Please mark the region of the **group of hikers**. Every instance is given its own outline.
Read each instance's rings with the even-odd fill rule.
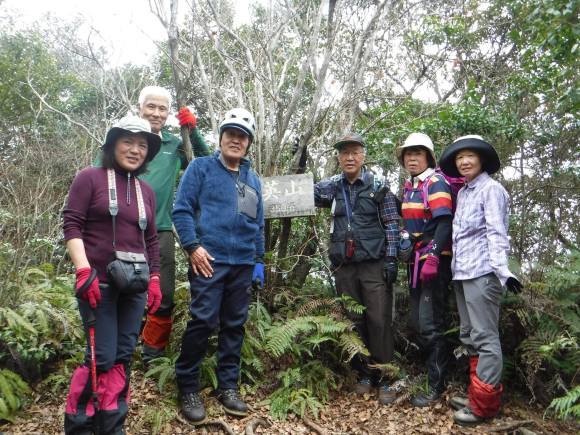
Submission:
[[[108,131],[96,165],[81,170],[74,178],[63,214],[66,245],[76,272],[75,289],[87,338],[86,362],[74,371],[67,396],[64,427],[67,434],[122,434],[128,411],[130,366],[138,341],[142,342],[142,360],[146,364],[163,355],[170,338],[175,284],[175,228],[181,247],[189,255],[190,315],[175,366],[181,413],[194,424],[201,424],[207,419],[200,384],[200,367],[207,350],[209,337],[217,329],[217,389],[212,392],[228,414],[245,417],[249,410],[239,391],[240,357],[252,289],[264,286],[264,211],[260,181],[247,156],[257,132],[253,114],[241,107],[227,111],[219,125],[219,148],[212,154],[197,128],[195,115],[185,106],[176,115],[181,126],[189,129],[195,159],[188,163],[181,140],[167,131],[166,124],[173,100],[167,89],[148,85],[139,95],[139,116],[126,116]],[[508,269],[508,193],[490,176],[501,168],[496,150],[479,135],[462,136],[445,149],[437,165],[433,143],[427,134],[413,132],[396,150],[396,158],[409,175],[401,199],[394,196],[384,178],[364,167],[366,147],[363,137],[353,132],[334,143],[342,173],[314,184],[314,205],[332,209],[328,252],[338,295],[348,295],[365,307],[363,314],[351,318],[371,356],[356,356],[350,363],[358,377],[354,392],[367,395],[376,390],[379,404],[394,403],[398,393],[381,374],[380,366],[391,361],[394,353],[392,316],[393,290],[399,263],[406,265],[410,291],[411,319],[426,361],[428,390],[411,398],[412,406],[423,407],[438,403],[446,387],[447,368],[451,352],[445,336],[449,287],[453,283],[460,319],[460,339],[470,355],[468,396],[451,398],[455,423],[472,426],[498,414],[502,392],[502,355],[498,331],[500,300],[505,287],[518,292],[522,285]],[[177,177],[185,169],[175,193]],[[144,308],[147,318],[141,331]]]

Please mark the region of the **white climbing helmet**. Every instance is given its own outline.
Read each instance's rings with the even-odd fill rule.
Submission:
[[[219,132],[220,138],[226,128],[234,128],[239,130],[248,135],[251,143],[253,142],[255,135],[255,120],[252,114],[244,108],[235,108],[227,111],[219,127]]]

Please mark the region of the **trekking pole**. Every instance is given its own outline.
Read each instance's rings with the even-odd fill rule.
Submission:
[[[251,286],[254,291],[256,295],[256,313],[258,317],[260,315],[261,307],[260,294],[263,289],[263,284],[260,279],[255,278],[252,282]]]
[[[86,319],[89,335],[89,346],[91,361],[91,395],[95,412],[94,419],[95,433],[100,435],[100,430],[98,422],[98,416],[99,406],[97,390],[97,375],[96,362],[95,339],[95,330],[96,320],[95,309],[91,307],[89,311]],[[91,269],[91,274],[89,278],[76,292],[76,296],[80,299],[82,295],[88,288],[97,276],[97,272],[96,269]]]
[[[91,380],[93,404],[95,409],[95,422],[98,422],[97,413],[99,410],[99,406],[97,390],[97,374],[96,363],[95,340],[95,330],[96,318],[95,314],[94,309],[91,308],[88,315],[87,322],[89,333],[89,344],[91,360]],[[100,433],[97,429],[96,434]]]

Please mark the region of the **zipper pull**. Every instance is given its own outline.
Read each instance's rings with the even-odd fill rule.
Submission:
[[[127,205],[130,205],[131,201],[131,196],[130,192],[131,188],[130,183],[131,185],[131,174],[129,171],[127,177],[128,178],[126,194],[126,201]]]

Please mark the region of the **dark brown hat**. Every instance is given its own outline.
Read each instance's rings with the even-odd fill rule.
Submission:
[[[476,135],[467,135],[457,139],[444,150],[439,160],[439,165],[442,171],[447,175],[453,177],[461,177],[455,162],[455,157],[458,152],[462,150],[469,149],[474,151],[480,155],[482,162],[482,169],[490,175],[498,171],[501,165],[499,157],[495,149],[481,137]]]
[[[363,147],[367,147],[366,146],[361,135],[360,134],[351,132],[340,138],[333,146],[334,148],[338,150],[342,149],[345,145],[352,143],[360,145]]]

